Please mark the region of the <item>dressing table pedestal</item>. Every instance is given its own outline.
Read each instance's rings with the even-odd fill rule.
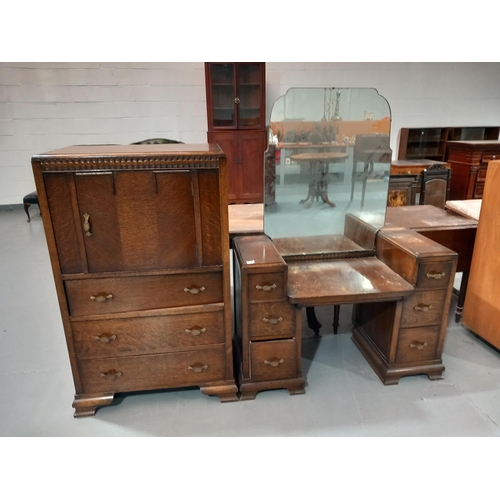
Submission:
[[[458,256],[452,251],[412,230],[398,229],[380,230],[377,236],[377,257],[413,286],[415,291],[400,304],[365,303],[356,305],[353,313],[354,327],[353,340],[384,384],[388,385],[397,384],[400,378],[405,375],[426,374],[432,380],[441,379],[444,368],[441,358],[445,338],[448,314]]]

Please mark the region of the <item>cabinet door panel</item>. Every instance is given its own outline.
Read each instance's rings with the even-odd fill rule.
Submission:
[[[227,210],[226,206],[220,207],[219,170],[205,170],[198,172],[198,190],[200,202],[200,211],[202,242],[201,246],[202,250],[199,258],[204,266],[218,265],[222,264],[222,244],[221,221],[221,209]]]
[[[111,172],[101,174],[75,174],[75,182],[80,212],[80,225],[83,235],[88,266],[90,272],[112,271],[124,269],[124,265],[121,247],[117,211],[114,176]]]
[[[236,200],[241,189],[240,187],[239,168],[240,168],[238,154],[238,135],[231,132],[220,132],[216,133],[208,133],[208,138],[209,142],[217,144],[221,147],[222,151],[226,154],[227,162],[228,190],[228,201],[232,201]]]
[[[253,202],[262,202],[263,197],[264,175],[265,134],[257,132],[249,132],[240,135],[239,156],[243,162],[239,165],[240,171],[241,199]]]
[[[75,179],[77,190],[89,272],[143,270],[196,265],[196,230],[191,178],[189,172],[171,172],[159,174],[152,172],[119,172],[114,174],[98,175],[76,175]],[[84,227],[87,218],[89,230]],[[166,206],[171,207],[167,212]]]
[[[155,235],[158,240],[158,268],[175,268],[198,266],[196,228],[197,222],[195,216],[192,181],[191,176],[197,174],[186,172],[157,173],[158,196],[154,214],[158,225]]]
[[[56,243],[62,273],[81,273],[85,271],[85,262],[84,255],[80,254],[79,233],[79,229],[76,225],[75,220],[75,215],[73,211],[73,202],[74,198],[73,193],[74,187],[72,173],[61,173],[59,174],[45,174],[44,180]]]

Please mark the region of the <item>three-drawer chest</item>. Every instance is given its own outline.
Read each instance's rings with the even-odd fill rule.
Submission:
[[[116,393],[180,387],[198,386],[204,394],[217,396],[223,401],[237,400],[237,391],[233,371],[231,304],[227,202],[226,157],[218,146],[205,144],[195,145],[169,145],[103,146],[74,146],[34,156],[32,163],[76,392],[73,404],[76,416],[93,415],[99,406],[111,404]]]

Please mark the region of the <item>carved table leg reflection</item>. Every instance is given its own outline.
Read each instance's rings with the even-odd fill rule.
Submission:
[[[303,204],[305,208],[310,208],[313,202],[320,199],[325,203],[332,207],[337,206],[333,202],[329,200],[328,193],[328,163],[318,162],[310,162],[309,164],[310,178],[307,198],[300,201],[301,204]]]

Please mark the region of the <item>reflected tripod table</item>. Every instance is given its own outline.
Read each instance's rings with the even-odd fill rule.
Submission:
[[[290,156],[291,160],[308,166],[310,175],[309,182],[309,186],[307,198],[301,201],[305,208],[310,208],[315,200],[320,199],[332,207],[336,204],[329,200],[328,193],[328,171],[330,163],[338,163],[344,161],[348,157],[348,153],[340,152],[323,152],[321,153],[298,153]]]

